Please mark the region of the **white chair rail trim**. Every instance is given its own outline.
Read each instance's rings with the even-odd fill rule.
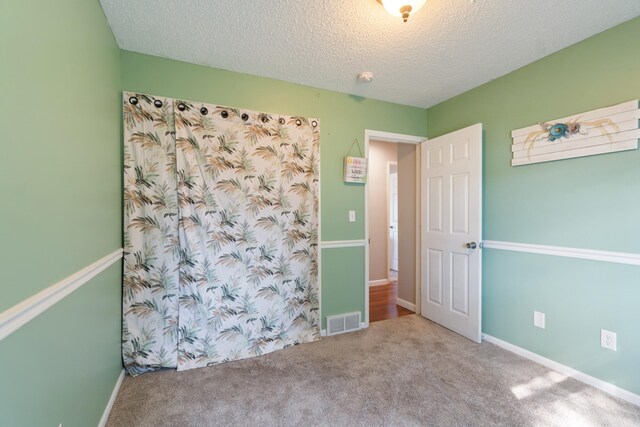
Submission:
[[[632,265],[640,265],[640,254],[632,253],[615,252],[596,250],[575,248],[530,244],[518,243],[501,241],[485,240],[482,248],[531,253],[549,255],[582,259]]]
[[[323,241],[319,244],[321,249],[334,248],[361,247],[363,247],[367,244],[365,239],[361,239],[359,240],[347,240],[327,241]]]
[[[114,263],[122,258],[123,250],[124,249],[120,248],[70,276],[54,284],[1,313],[0,314],[0,341],[40,314],[89,281]]]

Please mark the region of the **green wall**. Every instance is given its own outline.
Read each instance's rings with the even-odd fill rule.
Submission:
[[[3,201],[0,217],[0,313],[121,247],[120,74],[120,54],[98,1],[62,0],[56,2],[3,0],[0,15],[0,121],[2,127],[0,165],[0,197]],[[0,426],[90,426],[98,423],[121,369],[119,353],[120,331],[120,264],[118,262],[68,297],[0,342]]]
[[[515,167],[510,166],[510,130],[548,120],[640,98],[640,18],[636,18],[429,109],[426,114],[430,138],[479,122],[484,124],[484,202],[483,223],[484,239],[624,252],[640,253],[640,150]],[[640,297],[640,267],[485,249],[483,267],[483,331],[489,334],[634,392],[640,394],[640,310],[636,307]],[[618,333],[618,352],[613,352],[600,348],[600,327]],[[543,330],[533,327],[533,310],[545,312],[547,327]]]
[[[122,86],[124,90],[212,103],[269,112],[315,117],[321,120],[321,237],[322,241],[364,239],[364,186],[355,184],[350,185],[342,183],[343,159],[356,137],[363,146],[365,129],[370,129],[416,135],[426,135],[425,109],[399,105],[258,77],[130,52],[122,51]],[[325,316],[364,309],[364,248],[349,249],[323,249],[322,254],[322,288],[323,326]],[[357,222],[348,223],[349,209],[356,210]],[[341,256],[328,253],[337,250]]]
[[[0,364],[3,368],[0,383],[0,425],[15,427],[51,426],[57,427],[60,422],[65,427],[85,427],[98,425],[122,368],[120,352],[120,321],[121,303],[119,289],[121,278],[121,265],[117,263],[0,342]]]

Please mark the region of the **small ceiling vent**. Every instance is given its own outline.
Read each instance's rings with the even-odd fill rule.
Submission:
[[[331,316],[327,316],[327,336],[334,335],[343,333],[355,331],[360,329],[360,312],[352,312],[354,313],[349,313]]]

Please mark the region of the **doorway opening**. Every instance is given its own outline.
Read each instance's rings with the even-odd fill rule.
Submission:
[[[398,273],[396,307],[405,303],[416,313],[476,342],[481,342],[481,301],[482,185],[482,151],[483,133],[482,124],[477,124],[429,140],[419,137],[368,130],[365,131],[365,157],[370,158],[370,146],[376,141],[396,143],[397,148],[413,144],[415,173],[409,185],[415,185],[413,199],[407,200],[414,209],[406,208],[402,195],[405,184],[402,176],[406,169],[397,152],[398,190]],[[371,196],[386,187],[369,180],[365,186],[365,235],[367,242],[365,249],[365,324],[370,322],[370,264],[374,262],[369,254],[373,252],[371,234],[374,228],[370,223],[369,216],[373,210],[369,208]],[[414,230],[405,240],[403,236],[403,211],[414,214]],[[413,251],[408,251],[410,257],[404,257],[402,247],[409,242],[414,242]],[[403,263],[407,258],[413,261],[414,269],[403,269]],[[407,292],[406,282],[414,282],[413,293]],[[404,271],[414,272],[412,280],[406,280]],[[370,160],[370,171],[375,170],[375,165]],[[406,295],[414,301],[404,299],[402,295]]]
[[[417,226],[417,183],[419,160],[419,144],[424,138],[405,135],[389,134],[382,132],[368,131],[365,140],[366,156],[369,160],[366,199],[367,258],[366,309],[367,323],[416,313],[416,301],[419,301],[416,290],[417,280],[417,241],[419,234]]]

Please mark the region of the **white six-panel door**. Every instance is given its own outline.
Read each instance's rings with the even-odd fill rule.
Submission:
[[[421,241],[421,315],[476,342],[481,342],[481,216],[482,124],[477,124],[425,142],[421,146],[421,210],[422,214]]]

